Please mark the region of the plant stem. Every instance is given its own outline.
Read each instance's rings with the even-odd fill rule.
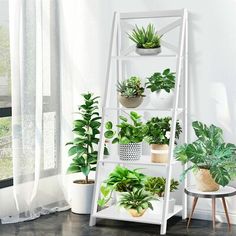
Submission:
[[[89,183],[88,176],[86,176],[86,178],[85,183],[88,184]]]

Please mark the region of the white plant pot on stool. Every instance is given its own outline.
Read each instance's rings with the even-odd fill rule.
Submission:
[[[121,144],[120,143],[119,148],[120,159],[126,161],[135,161],[140,159],[142,154],[142,142],[137,143]]]
[[[173,107],[173,103],[174,93],[172,89],[169,94],[168,92],[167,92],[163,89],[161,89],[161,90],[153,92],[150,95],[150,100],[152,107],[159,109],[164,109],[171,108]]]
[[[82,181],[76,180],[71,184],[71,210],[73,213],[80,214],[90,214],[91,210],[92,200],[94,187],[94,183],[85,184],[83,183],[79,183]]]

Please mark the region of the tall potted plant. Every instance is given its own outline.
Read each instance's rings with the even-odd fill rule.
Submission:
[[[176,155],[176,159],[184,163],[189,163],[193,164],[183,173],[183,178],[188,171],[193,170],[195,175],[197,188],[201,191],[216,191],[219,189],[219,185],[226,186],[229,182],[229,181],[235,177],[236,163],[236,145],[229,143],[225,143],[223,139],[223,132],[221,128],[217,127],[213,124],[209,126],[198,121],[194,121],[192,124],[194,130],[197,137],[197,140],[189,144],[184,144],[176,147],[175,153]]]
[[[72,191],[71,208],[72,212],[80,214],[89,214],[91,210],[91,206],[93,190],[94,186],[94,180],[89,179],[89,173],[96,170],[97,156],[97,145],[99,140],[97,137],[101,123],[100,122],[101,117],[99,116],[98,109],[98,97],[94,97],[92,93],[82,94],[85,103],[79,106],[79,113],[81,118],[74,121],[74,125],[73,132],[75,136],[74,140],[66,144],[71,146],[67,153],[73,158],[71,163],[67,171],[69,173],[82,173],[85,178],[73,181],[72,187]]]
[[[151,161],[155,163],[165,163],[168,161],[169,145],[170,138],[171,124],[171,117],[166,117],[164,118],[152,117],[146,124],[145,134],[144,141],[151,145]],[[183,131],[178,120],[176,123],[176,129],[175,138],[178,139],[180,134]]]
[[[133,76],[128,79],[118,83],[117,86],[118,97],[120,102],[124,107],[129,108],[135,108],[139,106],[143,102],[144,92],[144,88],[141,83],[141,79],[138,77]]]
[[[173,72],[168,68],[161,72],[163,73],[159,72],[154,73],[151,77],[147,78],[148,81],[146,83],[147,88],[151,90],[151,94],[150,96],[151,100],[151,105],[155,108],[163,109],[172,107],[173,105],[173,97],[174,93],[173,90],[175,86],[175,73]]]
[[[136,25],[131,34],[128,34],[129,38],[134,42],[136,43],[136,53],[140,55],[155,55],[160,53],[161,51],[161,49],[160,40],[162,36],[159,36],[156,32],[156,30],[153,24],[149,24],[146,29],[143,27],[140,28]]]

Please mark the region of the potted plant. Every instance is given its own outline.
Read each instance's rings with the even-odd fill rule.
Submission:
[[[131,34],[128,34],[129,38],[134,42],[136,43],[136,53],[140,55],[156,55],[160,53],[161,51],[161,49],[160,40],[162,36],[159,36],[156,32],[156,30],[153,24],[149,24],[146,29],[143,27],[140,28],[136,25]]]
[[[159,201],[157,202],[152,202],[154,210],[154,212],[158,212],[158,210],[162,207],[164,199],[165,188],[166,184],[166,179],[163,177],[149,177],[145,182],[144,187],[145,185],[145,190],[149,192],[154,196],[159,198]],[[170,192],[172,192],[178,189],[179,183],[179,182],[173,179],[171,179],[170,190]],[[174,198],[170,198],[172,199],[169,199],[169,213],[174,212],[175,200]]]
[[[189,144],[184,144],[176,147],[175,151],[176,159],[180,161],[185,164],[190,162],[192,164],[183,174],[183,178],[188,171],[193,170],[195,175],[197,189],[201,191],[216,191],[219,189],[219,185],[226,186],[229,182],[235,175],[236,163],[236,145],[229,143],[225,143],[223,139],[223,132],[221,128],[217,127],[213,124],[209,126],[198,121],[194,121],[192,124],[194,130],[197,137],[197,140]]]
[[[175,73],[171,72],[169,68],[166,68],[162,73],[158,72],[154,73],[151,77],[147,78],[148,82],[146,82],[146,84],[147,88],[151,90],[151,96],[150,94],[151,99],[151,103],[154,108],[165,109],[165,108],[169,108],[173,106],[173,94],[174,96],[173,90],[175,86]]]
[[[118,97],[120,102],[124,107],[129,108],[135,108],[139,106],[143,102],[144,92],[144,88],[141,83],[141,79],[138,77],[133,76],[128,79],[118,83],[117,87]]]
[[[73,213],[84,214],[89,214],[91,210],[91,206],[94,184],[94,180],[89,179],[89,173],[96,170],[97,156],[98,154],[96,149],[98,141],[97,135],[99,134],[100,120],[101,118],[97,112],[98,108],[98,97],[94,97],[91,93],[82,94],[85,103],[79,106],[79,112],[81,118],[74,121],[74,126],[73,133],[76,135],[73,141],[66,144],[71,146],[68,152],[69,156],[73,157],[72,162],[68,168],[67,173],[82,173],[86,178],[73,181],[71,193],[72,194],[71,205],[71,209]]]
[[[169,145],[170,138],[171,122],[171,117],[167,117],[163,118],[153,117],[146,124],[146,125],[144,141],[151,145],[151,161],[155,163],[165,163],[168,161]],[[179,140],[179,136],[182,131],[179,121],[176,122],[176,127],[175,138]]]
[[[118,133],[116,134],[117,133],[111,129],[113,129],[113,125],[111,121],[108,121],[105,126],[106,127],[106,131],[104,134],[107,139],[109,139],[113,138],[112,143],[119,143],[119,154],[121,160],[133,161],[138,160],[139,160],[142,154],[142,143],[146,129],[146,126],[140,120],[141,116],[137,113],[133,111],[131,111],[129,115],[130,121],[132,122],[129,122],[128,118],[127,118],[123,116],[119,116],[120,122],[118,125],[116,125],[119,129]]]
[[[121,194],[122,193],[129,192],[136,188],[138,189],[143,188],[146,176],[138,171],[138,169],[131,170],[125,167],[124,167],[117,165],[113,171],[111,172],[106,180],[104,180],[100,188],[101,196],[101,197],[98,201],[98,205],[102,207],[106,205],[111,199],[113,194],[114,191],[115,193],[115,197],[116,201],[119,201]]]
[[[153,207],[151,201],[155,199],[154,197],[147,192],[146,192],[142,189],[137,189],[133,191],[123,194],[119,202],[119,205],[127,210],[131,216],[136,217],[141,217],[149,207],[152,211],[153,209]]]

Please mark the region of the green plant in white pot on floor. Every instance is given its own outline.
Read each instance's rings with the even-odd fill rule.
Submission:
[[[154,108],[163,109],[169,108],[173,107],[173,102],[174,92],[173,92],[175,85],[175,73],[173,72],[168,68],[161,72],[163,73],[159,72],[154,73],[151,77],[147,78],[148,81],[146,83],[147,89],[150,89],[151,92],[150,97],[151,104]]]
[[[141,80],[139,77],[133,76],[126,80],[124,80],[118,83],[117,86],[118,97],[120,102],[124,107],[129,108],[135,108],[139,106],[143,102],[144,92],[144,88],[142,85]]]
[[[80,119],[74,120],[74,127],[73,132],[75,136],[74,140],[66,144],[71,146],[68,152],[69,156],[73,157],[72,162],[68,168],[67,173],[81,173],[84,175],[84,179],[81,179],[73,181],[71,193],[72,197],[71,202],[71,206],[72,212],[80,214],[89,214],[91,210],[91,206],[94,184],[94,180],[89,179],[90,172],[96,170],[97,156],[98,154],[97,149],[97,145],[99,140],[97,137],[101,123],[100,122],[101,117],[99,116],[98,109],[98,97],[94,97],[92,93],[82,94],[84,100],[84,104],[80,105],[79,108]]]
[[[235,177],[236,173],[236,146],[231,143],[225,143],[223,137],[223,133],[222,129],[213,125],[208,126],[198,121],[194,121],[192,124],[194,130],[197,137],[197,140],[192,143],[188,144],[184,144],[176,147],[175,153],[176,155],[176,159],[180,161],[184,164],[187,163],[191,163],[191,165],[183,174],[183,178],[189,170],[193,170],[196,180],[196,185],[199,191],[216,191],[219,189],[219,185],[224,186],[228,185],[229,181]]]
[[[138,113],[131,111],[129,115],[129,119],[123,116],[119,116],[119,118],[121,122],[117,125],[116,125],[119,129],[118,133],[116,133],[113,129],[113,123],[110,121],[107,122],[105,126],[106,127],[106,131],[103,135],[108,139],[113,139],[111,143],[119,143],[119,154],[121,160],[133,161],[138,160],[139,160],[142,154],[142,142],[144,138],[144,135],[146,131],[146,126],[142,123],[141,118],[141,117]]]
[[[129,38],[135,43],[136,43],[136,53],[140,55],[155,55],[160,53],[161,51],[161,47],[160,40],[162,36],[159,36],[156,32],[156,30],[153,24],[149,24],[146,29],[143,27],[141,27],[141,28],[136,25],[131,34],[128,34]]]

